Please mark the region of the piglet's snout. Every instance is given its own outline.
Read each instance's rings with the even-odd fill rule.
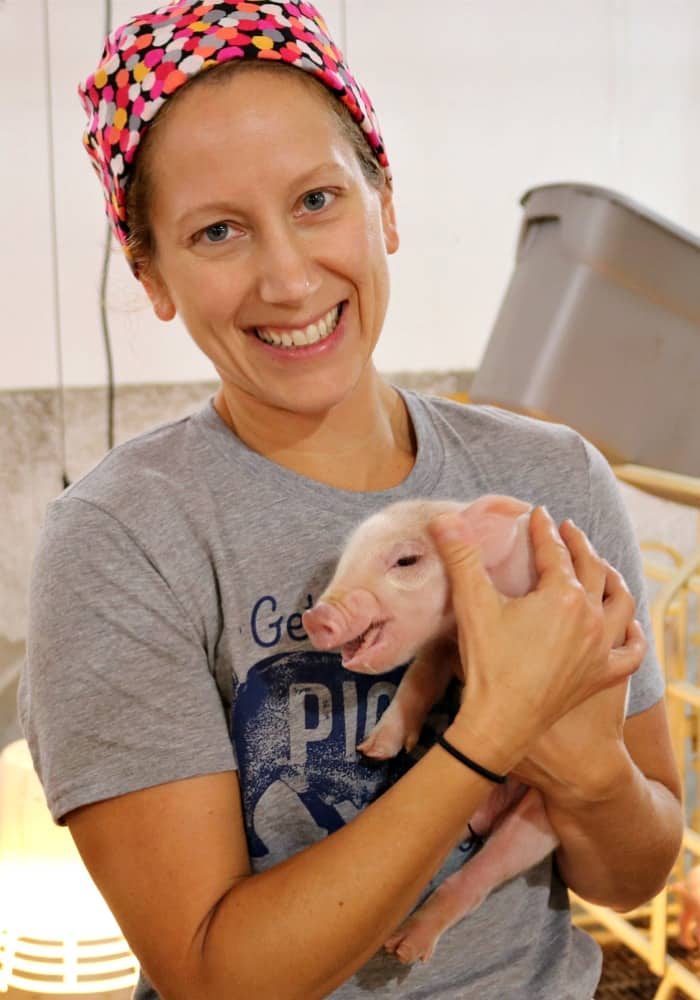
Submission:
[[[305,612],[302,617],[303,626],[315,648],[322,650],[329,650],[339,645],[339,637],[343,631],[337,611],[333,606],[320,601],[311,609]]]
[[[330,594],[328,600],[321,600],[311,609],[305,612],[302,617],[303,626],[315,648],[322,650],[334,649],[354,639],[363,632],[377,619],[379,607],[376,597],[369,591],[357,589],[349,592],[340,598]]]

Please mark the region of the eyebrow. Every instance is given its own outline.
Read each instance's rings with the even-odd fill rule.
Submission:
[[[176,219],[175,226],[179,229],[185,226],[191,217],[201,215],[219,215],[236,214],[241,209],[236,209],[231,202],[220,200],[197,205],[187,209]],[[302,187],[313,179],[316,175],[333,170],[343,171],[342,164],[336,161],[329,161],[317,165],[296,177],[291,182],[290,187]]]

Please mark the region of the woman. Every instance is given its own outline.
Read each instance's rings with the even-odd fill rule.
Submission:
[[[570,926],[563,883],[602,903],[628,908],[659,890],[678,852],[681,818],[658,669],[648,654],[626,585],[571,522],[560,529],[539,506],[531,518],[539,587],[522,601],[499,598],[450,518],[435,522],[435,537],[451,576],[469,680],[460,704],[438,706],[432,725],[449,744],[423,747],[421,760],[371,764],[354,750],[394,692],[402,668],[378,678],[343,673],[336,656],[313,652],[301,627],[301,613],[322,590],[347,529],[386,502],[414,495],[471,498],[483,492],[511,493],[576,521],[637,594],[637,614],[648,630],[638,559],[611,475],[599,455],[569,430],[399,392],[380,378],[371,362],[388,300],[387,256],[399,248],[388,165],[371,106],[309,3],[173,3],[110,35],[100,68],[82,87],[89,118],[87,144],[103,183],[115,230],[160,319],[179,315],[219,373],[221,388],[203,411],[119,447],[51,506],[35,565],[28,664],[21,692],[21,715],[54,816],[66,824],[144,968],[136,997],[184,998],[449,997],[590,998],[601,966],[594,943]],[[541,789],[561,845],[553,858],[495,892],[471,917],[445,935],[432,962],[404,967],[381,946],[432,884],[461,864],[460,843],[469,818],[500,776],[512,770]],[[623,732],[624,679],[636,670]]]

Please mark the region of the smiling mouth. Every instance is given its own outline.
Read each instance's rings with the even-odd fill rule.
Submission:
[[[283,329],[272,327],[254,328],[255,335],[263,342],[270,345],[290,349],[309,346],[320,342],[326,339],[335,331],[342,313],[344,302],[334,307],[319,320],[303,328],[291,329],[287,328]]]
[[[373,621],[364,632],[348,642],[343,644],[340,649],[343,665],[346,666],[353,661],[368,653],[372,648],[378,644],[381,639],[384,628],[388,620]]]

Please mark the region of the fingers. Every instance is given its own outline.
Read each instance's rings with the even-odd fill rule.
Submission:
[[[537,589],[550,583],[553,576],[560,583],[562,574],[571,580],[575,577],[571,556],[559,533],[556,525],[547,511],[544,507],[535,507],[530,518],[530,536],[532,541],[535,566],[540,579]]]
[[[628,628],[633,619],[635,610],[635,602],[622,577],[613,567],[598,555],[585,534],[571,520],[565,520],[560,527],[560,533],[570,553],[574,570],[578,579],[589,597],[594,603],[603,602],[606,638],[613,647],[624,645]]]
[[[613,567],[605,563],[606,570],[603,609],[605,624],[605,634],[612,647],[623,646],[629,634],[629,628],[634,619],[635,609],[635,602],[622,577]]]
[[[579,529],[571,520],[565,520],[560,527],[560,534],[569,551],[575,574],[586,592],[595,602],[602,601],[605,592],[607,563],[598,555],[584,532]]]
[[[624,643],[612,649],[609,658],[609,663],[618,681],[629,676],[639,668],[646,654],[648,646],[644,633],[640,624],[637,620],[633,620],[627,630]],[[617,682],[613,679],[610,686]]]
[[[453,605],[459,619],[465,616],[470,616],[478,607],[482,615],[488,608],[500,607],[501,597],[494,587],[482,563],[477,549],[465,541],[466,527],[459,514],[442,514],[429,523],[428,529],[435,543],[451,583]]]

